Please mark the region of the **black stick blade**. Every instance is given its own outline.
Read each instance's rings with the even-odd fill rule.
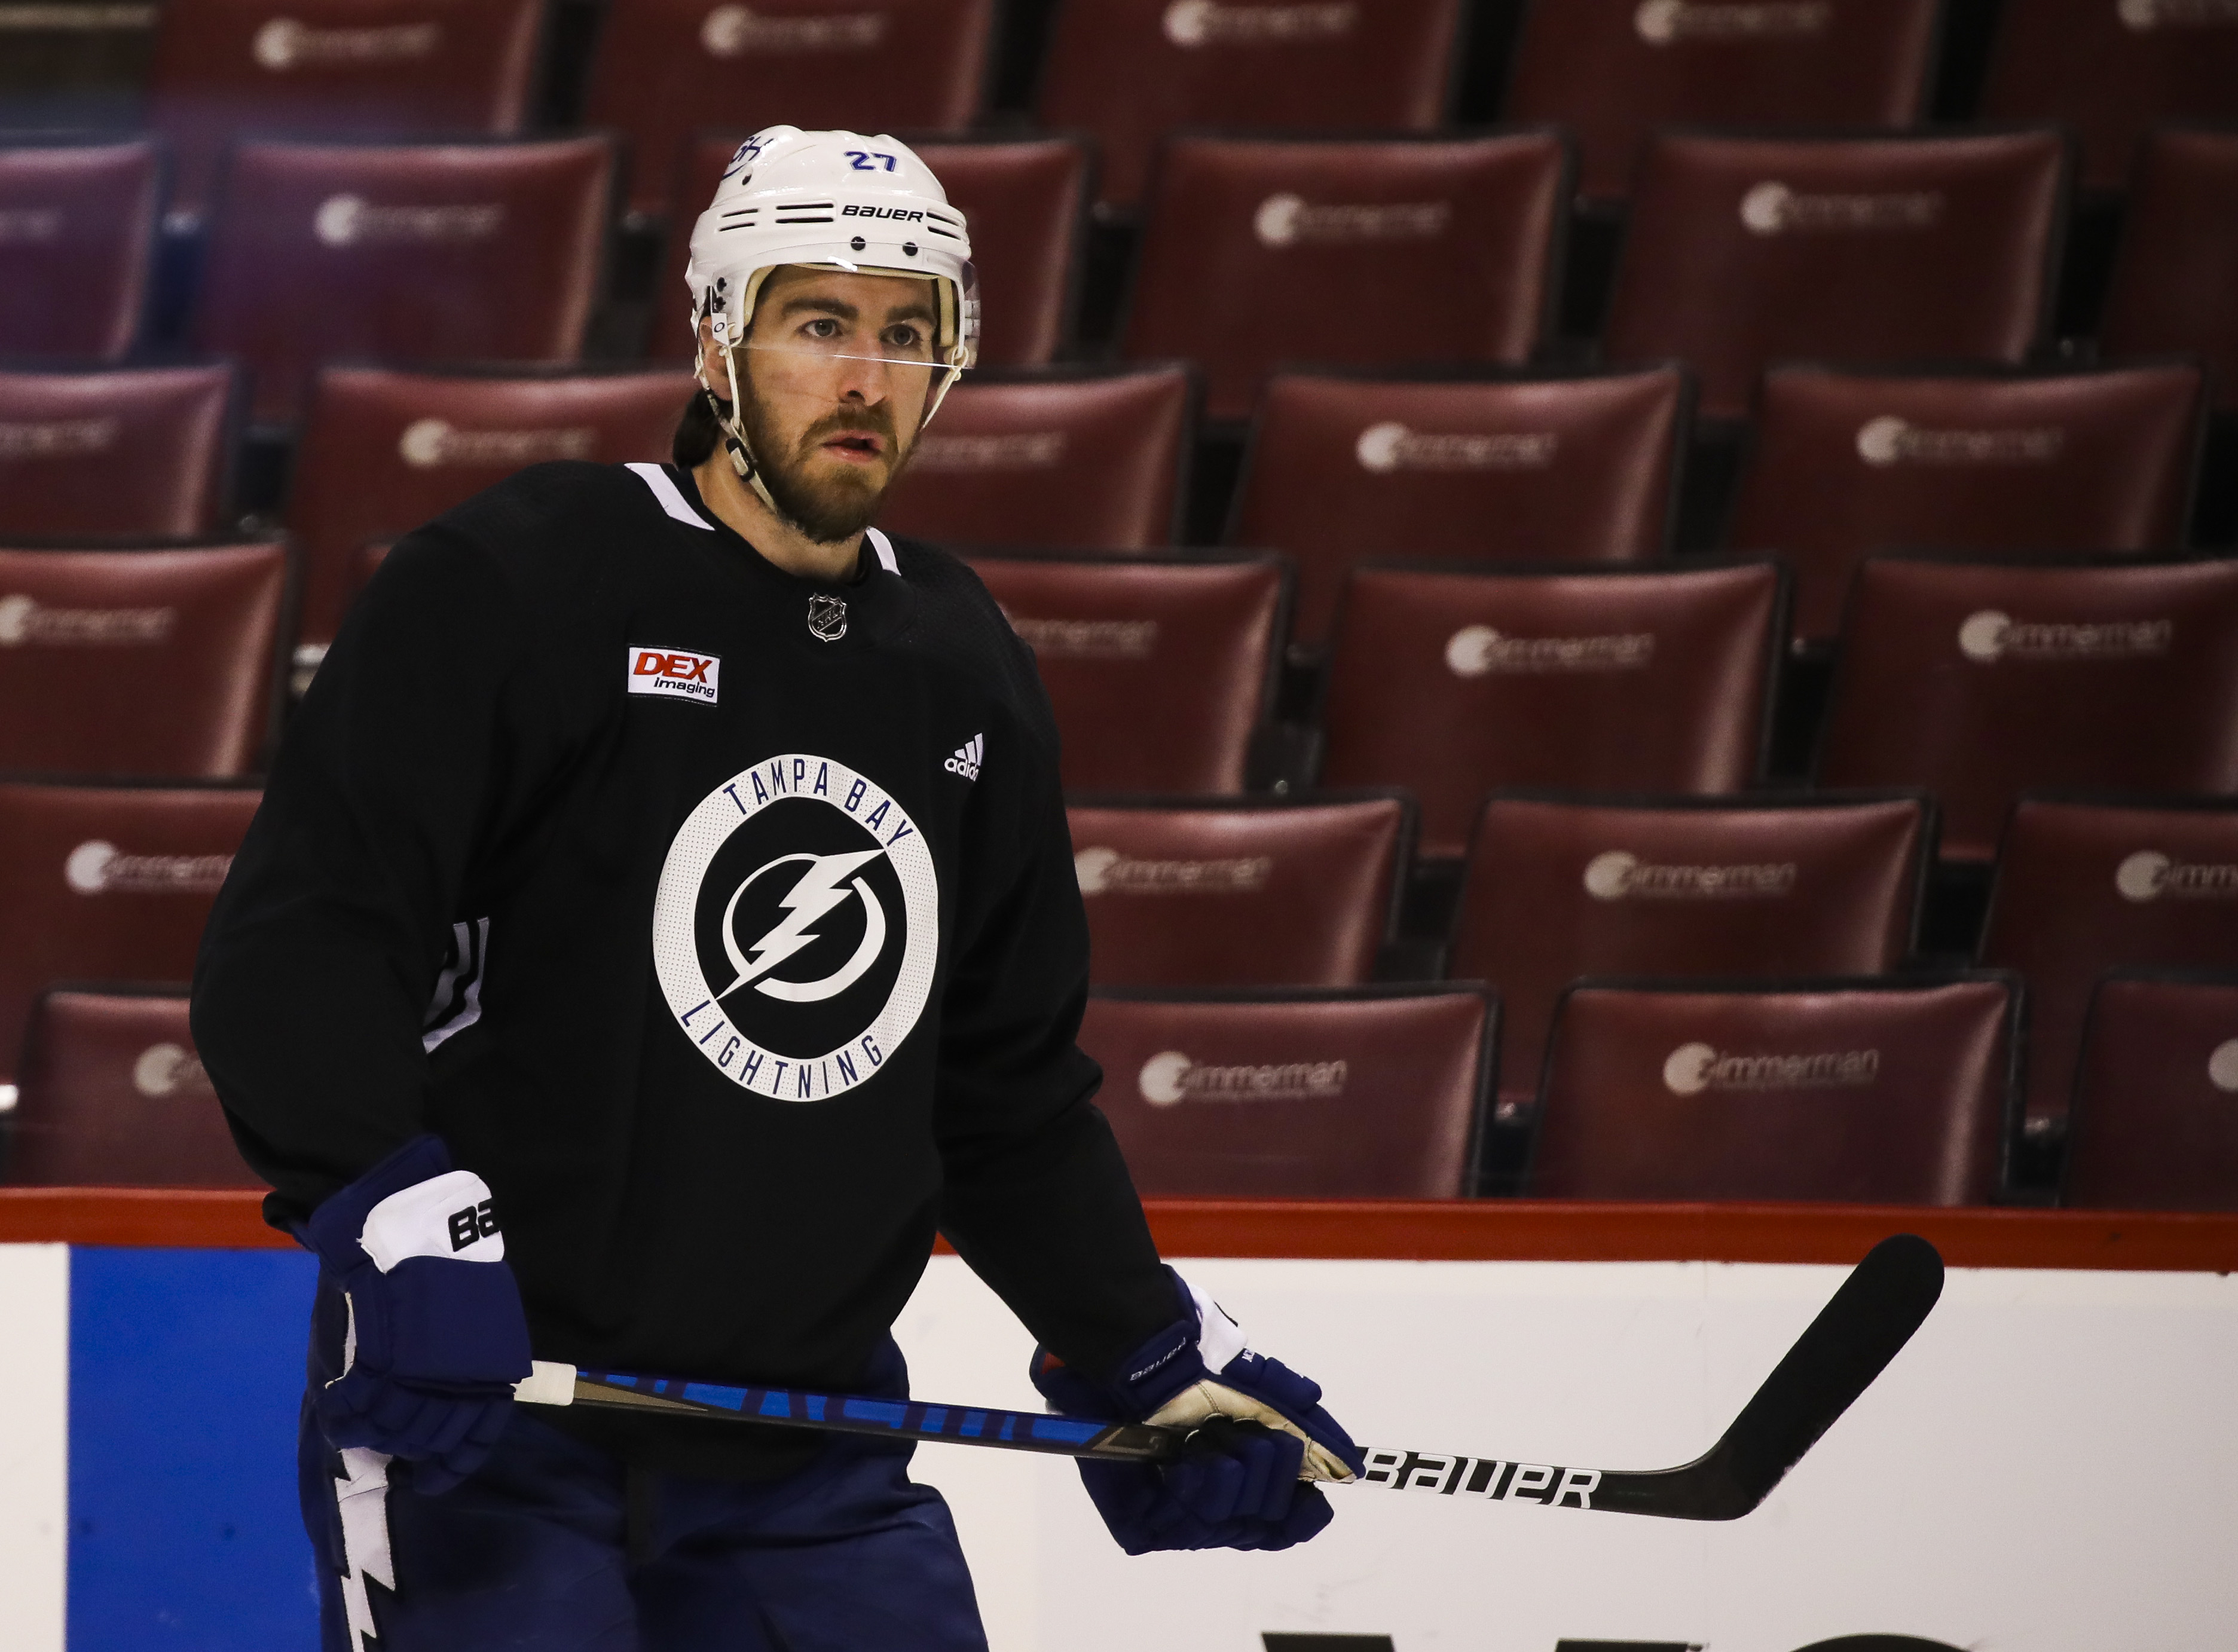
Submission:
[[[1877,1378],[1917,1330],[1938,1300],[1945,1273],[1941,1256],[1925,1239],[1902,1233],[1881,1241],[1861,1261],[1708,1453],[1685,1467],[1654,1472],[1604,1474],[1592,1497],[1593,1508],[1684,1518],[1728,1521],[1751,1511]]]

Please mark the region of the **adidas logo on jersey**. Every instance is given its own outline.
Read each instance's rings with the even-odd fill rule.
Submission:
[[[973,782],[978,778],[984,758],[983,735],[976,735],[965,745],[957,749],[954,755],[944,763],[944,769]]]

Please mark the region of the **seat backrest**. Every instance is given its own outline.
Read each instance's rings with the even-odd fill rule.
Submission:
[[[1527,1192],[1537,1196],[1578,1199],[1814,1200],[1951,1206],[1989,1203],[2003,1167],[2017,1048],[2018,985],[2005,977],[1976,976],[1936,982],[1838,981],[1717,989],[1584,981],[1562,995],[1551,1036]]]
[[[301,413],[313,368],[323,360],[374,358],[394,364],[423,361],[572,361],[579,356],[600,269],[614,161],[611,140],[596,136],[524,142],[387,147],[255,142],[237,146],[220,186],[195,332],[200,347],[238,355],[252,373],[251,415],[261,420],[292,420]]]
[[[1984,965],[2016,971],[2027,980],[2030,1000],[2028,1118],[2036,1130],[2053,1127],[2067,1108],[2090,993],[2107,970],[2132,965],[2209,969],[2238,969],[2238,803],[2096,803],[2028,797],[2015,806],[2002,840],[1979,957]]]
[[[2183,542],[2202,427],[2203,376],[2195,366],[2175,364],[2054,375],[1980,374],[1942,376],[1850,373],[1814,367],[1778,367],[1765,375],[1751,459],[1739,489],[1730,539],[1737,549],[1781,552],[1795,574],[1797,636],[1829,642],[1839,627],[1842,603],[1858,560],[1872,550],[1931,549],[2074,552],[2171,550]]]
[[[2101,979],[2091,995],[2075,1080],[2061,1203],[2076,1207],[2238,1210],[2238,974],[2116,969]]]
[[[564,459],[611,463],[665,460],[675,426],[693,391],[689,373],[670,369],[523,376],[447,375],[351,367],[325,369],[315,382],[287,511],[287,525],[302,550],[305,565],[300,638],[315,648],[329,643],[355,590],[360,552],[369,543],[394,539],[530,464]]]
[[[1496,1045],[1494,1005],[1478,989],[1409,986],[1377,991],[1169,995],[1099,992],[1089,997],[1080,1045],[1105,1068],[1099,1098],[1141,1192],[1152,1197],[1460,1198],[1473,1192],[1473,1153]]]
[[[2217,400],[2224,409],[2238,408],[2238,307],[2229,301],[2238,284],[2238,130],[2167,130],[2155,131],[2145,141],[2129,195],[2100,329],[2101,347],[2109,354],[2193,353],[2213,368]]]
[[[211,200],[227,142],[243,132],[284,133],[301,137],[360,137],[519,133],[526,125],[546,7],[544,0],[168,0],[162,11],[149,87],[150,120],[169,140],[175,159],[173,209],[198,215]]]
[[[1652,129],[1670,125],[1716,124],[1755,128],[1906,127],[1923,113],[1941,7],[1937,0],[1789,0],[1783,3],[1736,3],[1722,0],[1538,0],[1528,7],[1515,49],[1504,115],[1510,121],[1559,122],[1576,132],[1580,144],[1580,194],[1600,201],[1626,195],[1642,142]]]
[[[1134,551],[1172,545],[1182,502],[1182,479],[1192,443],[1195,387],[1186,367],[1165,367],[1144,370],[1054,369],[994,376],[977,374],[948,394],[935,422],[923,432],[879,520],[885,530],[957,545]]]
[[[1447,973],[1496,985],[1506,1016],[1498,1105],[1504,1118],[1526,1107],[1536,1093],[1555,1001],[1570,982],[1585,976],[1732,977],[1870,976],[1897,969],[1910,953],[1932,843],[1931,807],[1921,797],[1749,798],[1656,803],[1511,795],[1492,798],[1476,823]]]
[[[132,550],[0,550],[0,770],[145,777],[222,778],[247,774],[260,763],[274,726],[280,634],[288,585],[288,552],[278,542],[255,542]]]
[[[1289,570],[1278,557],[1214,557],[1107,559],[983,557],[972,565],[1022,638],[1032,648],[1063,737],[1063,779],[1067,790],[1226,795],[1243,790],[1253,739],[1268,712],[1289,607]]]
[[[0,372],[0,536],[189,536],[214,530],[227,497],[234,454],[235,375],[227,364],[66,373]]]
[[[1663,133],[1645,148],[1603,341],[1610,360],[1685,359],[1701,374],[1703,413],[1720,420],[1743,417],[1759,371],[1776,359],[1806,358],[1860,363],[1934,360],[2019,362],[2042,335],[2060,231],[2066,160],[2065,140],[2051,129],[1951,135],[1787,139]]]
[[[234,788],[158,788],[55,785],[0,781],[0,911],[7,914],[8,945],[0,948],[0,1082],[13,1082],[32,1005],[51,985],[66,981],[112,980],[188,981],[210,907],[260,798],[257,790]]]
[[[146,301],[161,192],[162,151],[152,140],[68,144],[9,142],[0,146],[0,357],[47,356],[112,360],[126,355],[139,335]]]
[[[1111,207],[1132,208],[1147,192],[1154,147],[1167,132],[1189,127],[1334,132],[1425,130],[1438,125],[1448,103],[1461,10],[1460,0],[1389,0],[1263,5],[1217,0],[1070,0],[1058,8],[1037,105],[1043,126],[1093,134],[1101,154],[1100,200]]]
[[[1980,99],[1984,119],[2059,120],[2076,130],[2082,143],[2082,182],[2093,189],[2119,189],[2128,179],[2139,142],[2151,125],[2164,119],[2238,119],[2238,11],[2221,0],[2003,0]]]
[[[1206,373],[1208,416],[1229,420],[1246,417],[1269,369],[1299,360],[1384,366],[1434,360],[1512,364],[1525,361],[1545,334],[1554,286],[1550,271],[1566,204],[1566,144],[1557,134],[1530,132],[1482,137],[1344,142],[1175,138],[1162,148],[1123,344],[1134,359],[1193,359]],[[1447,295],[1447,320],[1429,329],[1347,323],[1343,318],[1406,314],[1426,289]]]
[[[1943,854],[1952,860],[1988,860],[2011,800],[2023,790],[2069,787],[2181,794],[2238,790],[2238,561],[2089,562],[2031,565],[1876,556],[1863,563],[1851,591],[1818,766],[1818,783],[1834,787],[1922,787],[1937,794],[1943,809]]]
[[[1234,545],[1273,546],[1299,563],[1298,644],[1325,647],[1345,574],[1362,558],[1509,556],[1551,560],[1625,561],[1659,555],[1668,548],[1691,393],[1684,370],[1674,367],[1639,372],[1551,378],[1390,379],[1299,373],[1275,374],[1259,400],[1228,539]]]
[[[729,0],[712,7],[704,0],[619,0],[606,12],[589,79],[586,123],[625,134],[632,156],[627,203],[632,215],[668,215],[685,233],[713,194],[673,196],[679,163],[698,129],[785,125],[872,133],[962,130],[979,111],[989,60],[995,0],[888,0],[843,9],[816,0],[758,0],[752,7]]]
[[[1393,934],[1414,825],[1411,803],[1399,796],[1335,796],[1206,803],[1185,800],[1074,797],[1068,809],[1078,878],[1091,933],[1091,979],[1096,985],[1169,988],[1204,986],[1354,986],[1372,980],[1381,947]]]
[[[64,988],[47,993],[33,1008],[19,1075],[20,1100],[13,1119],[6,1160],[6,1180],[17,1184],[56,1186],[262,1186],[239,1157],[209,1078],[197,1056],[189,1026],[187,995]]]
[[[1405,786],[1420,800],[1424,856],[1459,857],[1486,792],[1500,787],[1541,786],[1605,792],[1714,794],[1744,790],[1759,773],[1776,644],[1784,624],[1784,576],[1775,564],[1760,562],[1630,569],[1430,571],[1367,566],[1350,576],[1339,612],[1324,719],[1328,746],[1321,779],[1333,786]]]

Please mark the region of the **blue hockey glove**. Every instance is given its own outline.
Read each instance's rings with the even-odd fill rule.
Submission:
[[[513,1383],[530,1375],[531,1358],[525,1316],[486,1184],[472,1173],[454,1169],[443,1142],[428,1134],[417,1139],[319,1206],[299,1232],[321,1259],[309,1356],[312,1406],[323,1434],[336,1447],[363,1447],[414,1462],[414,1489],[433,1495],[447,1490],[481,1465],[509,1419]]]
[[[1037,1389],[1060,1412],[1118,1420],[1143,1420],[1193,1432],[1186,1456],[1163,1466],[1081,1460],[1084,1486],[1114,1536],[1129,1554],[1207,1547],[1276,1550],[1308,1539],[1328,1524],[1333,1513],[1314,1479],[1349,1480],[1365,1467],[1361,1451],[1321,1404],[1319,1386],[1275,1360],[1248,1351],[1241,1329],[1214,1303],[1175,1276],[1185,1313],[1129,1358],[1109,1384],[1096,1384],[1037,1348],[1031,1374]]]

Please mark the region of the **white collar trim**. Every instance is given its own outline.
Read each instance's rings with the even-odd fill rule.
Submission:
[[[897,558],[891,540],[876,528],[869,528],[865,530],[865,539],[875,552],[881,566],[886,572],[898,574],[899,571]]]
[[[670,518],[704,531],[713,532],[712,525],[692,510],[663,466],[657,463],[629,463],[626,467],[644,481]]]

